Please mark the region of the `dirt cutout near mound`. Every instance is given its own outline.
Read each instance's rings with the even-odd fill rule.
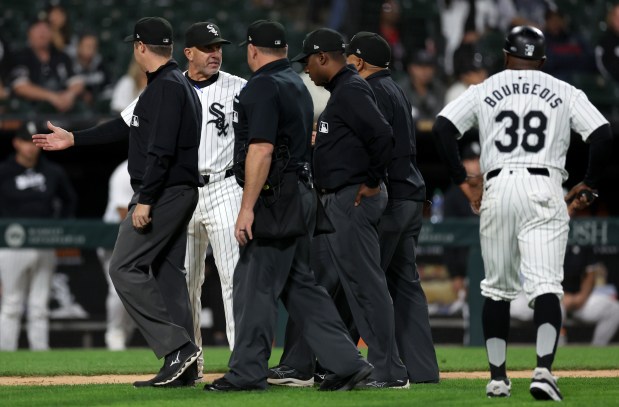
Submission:
[[[43,386],[54,385],[74,385],[97,384],[130,384],[136,381],[151,379],[152,375],[100,375],[98,376],[58,376],[36,377],[0,377],[0,386],[29,385],[39,385]],[[559,377],[576,377],[599,378],[619,377],[619,370],[573,370],[565,371],[557,370],[552,373]],[[441,379],[489,379],[489,372],[485,371],[479,371],[475,372],[441,372]],[[507,375],[511,378],[530,378],[533,372],[528,371],[509,371]],[[221,372],[214,374],[204,374],[204,382],[210,382],[222,376]]]

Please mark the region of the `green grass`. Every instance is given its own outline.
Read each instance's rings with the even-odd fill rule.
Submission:
[[[266,391],[223,394],[204,393],[201,387],[177,389],[134,388],[128,384],[56,386],[0,386],[0,406],[168,406],[249,407],[253,406],[286,407],[318,406],[323,407],[372,406],[477,406],[481,405],[522,406],[539,406],[539,402],[534,402],[528,391],[529,379],[514,379],[511,398],[498,400],[485,398],[486,379],[450,379],[434,385],[412,385],[410,390],[373,390],[327,393],[319,392],[314,389],[296,389],[272,387]],[[0,376],[96,375],[101,374],[147,374],[156,372],[160,364],[151,351],[144,349],[133,349],[123,352],[110,352],[103,350],[55,350],[47,352],[0,352]],[[619,406],[619,378],[560,378],[559,385],[565,398],[564,405],[579,406]],[[619,369],[619,347],[598,348],[567,346],[559,349],[554,369]],[[487,370],[484,348],[437,347],[437,355],[441,372]],[[531,370],[535,363],[535,350],[533,346],[519,347],[513,346],[508,349],[508,369],[513,370]],[[226,370],[229,350],[221,348],[206,348],[206,370],[210,372],[222,372]],[[274,349],[270,365],[276,364],[281,354],[281,349]]]
[[[54,350],[46,352],[31,352],[27,351],[9,352],[0,352],[0,376],[38,376],[71,375],[130,374],[145,374],[157,372],[161,364],[149,349],[133,349],[121,352],[109,352],[105,350],[79,350]],[[567,346],[559,348],[554,368],[555,370],[576,369],[598,370],[603,369],[619,369],[619,346],[599,348],[583,346]],[[437,346],[437,357],[441,371],[484,371],[488,369],[484,348],[479,348]],[[507,365],[509,370],[529,370],[535,366],[535,349],[530,346],[512,346],[508,348]],[[205,348],[205,370],[209,372],[225,372],[230,353],[226,348]],[[281,349],[273,349],[270,365],[276,365],[281,355]]]
[[[0,387],[0,405],[15,406],[175,406],[241,407],[258,406],[280,407],[291,406],[297,407],[312,406],[329,407],[378,406],[477,406],[481,405],[496,406],[539,406],[539,402],[534,402],[528,391],[529,380],[523,379],[514,379],[512,389],[512,396],[508,399],[488,399],[484,396],[486,380],[446,380],[436,385],[415,385],[409,390],[370,390],[327,393],[309,389],[272,388],[263,392],[252,392],[216,394],[202,392],[201,387],[178,389],[135,389],[127,385],[96,385],[33,387],[17,386]],[[564,405],[573,406],[606,406],[619,405],[619,379],[574,379],[566,378],[560,380],[559,384],[565,398]]]

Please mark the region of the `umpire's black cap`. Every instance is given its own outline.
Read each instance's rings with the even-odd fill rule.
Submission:
[[[173,45],[173,30],[171,24],[166,19],[159,17],[143,17],[134,25],[134,33],[128,36],[123,40],[126,42],[131,42],[140,41],[145,44],[154,45]]]
[[[341,51],[343,53],[345,52],[346,48],[342,35],[334,30],[326,28],[321,28],[308,33],[304,40],[303,45],[302,52],[293,58],[292,59],[293,62],[300,62],[305,60],[309,55],[321,52]]]
[[[378,67],[385,68],[389,67],[391,56],[391,48],[385,39],[378,34],[375,33],[362,31],[354,35],[347,47],[346,53],[349,55],[355,55],[370,64]]]
[[[186,48],[206,46],[217,44],[230,44],[231,42],[221,37],[221,32],[218,26],[213,23],[207,22],[199,22],[191,25],[185,32],[185,46]]]
[[[243,46],[249,44],[260,47],[271,48],[283,48],[287,46],[284,26],[277,22],[266,20],[257,20],[248,26],[246,40],[239,44],[239,46]]]

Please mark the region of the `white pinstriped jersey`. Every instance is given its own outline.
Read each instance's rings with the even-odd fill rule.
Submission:
[[[247,81],[240,77],[219,71],[219,76],[215,83],[203,88],[194,87],[201,101],[203,112],[202,130],[199,151],[199,169],[202,174],[222,173],[233,166],[234,142],[234,134],[232,126],[233,104],[234,96],[239,94]],[[137,98],[121,112],[122,119],[130,126],[135,106],[139,98]]]
[[[233,104],[234,95],[238,95],[247,82],[245,79],[220,71],[216,82],[203,88],[196,88],[203,110],[202,135],[199,150],[199,169],[201,173],[220,173],[232,167],[234,150],[234,132],[232,126]]]
[[[480,165],[483,173],[506,166],[517,168],[532,167],[554,168],[560,171],[565,182],[568,174],[565,168],[565,159],[570,140],[570,128],[578,133],[586,141],[592,131],[608,122],[600,112],[592,105],[582,91],[541,71],[533,70],[506,70],[492,76],[479,85],[471,86],[458,98],[446,106],[439,114],[452,122],[461,134],[473,127],[479,128],[481,151]]]

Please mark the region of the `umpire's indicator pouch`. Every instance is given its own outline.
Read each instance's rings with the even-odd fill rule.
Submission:
[[[307,234],[308,230],[301,200],[301,196],[299,190],[299,179],[296,172],[284,172],[281,176],[280,184],[269,188],[262,192],[254,207],[254,222],[252,226],[252,232],[254,237],[264,239],[272,239],[296,237],[302,236]]]

